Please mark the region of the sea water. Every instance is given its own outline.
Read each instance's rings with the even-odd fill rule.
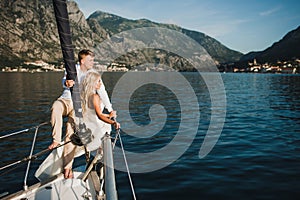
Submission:
[[[219,74],[223,83],[209,84],[209,75],[205,78],[197,73],[181,73],[186,82],[178,78],[170,78],[162,73],[157,73],[159,84],[146,79],[144,73],[135,73],[131,80],[125,80],[125,84],[119,83],[124,73],[104,73],[102,77],[109,95],[112,99],[113,106],[118,112],[118,120],[122,126],[121,137],[127,158],[130,176],[137,199],[196,199],[297,199],[300,195],[299,189],[300,171],[300,76],[281,74],[245,74],[233,73]],[[29,128],[50,120],[52,102],[62,93],[61,80],[63,74],[55,72],[46,73],[0,73],[0,134],[3,135],[26,129],[30,130],[26,133],[0,140],[1,167],[7,164],[24,158],[29,154],[34,130]],[[119,199],[133,199],[131,187],[121,149],[119,139],[115,150],[116,164],[116,180]],[[0,193],[22,190],[26,163],[11,171],[3,170],[0,177]],[[47,148],[51,141],[51,125],[44,125],[40,130],[35,149],[35,153]],[[199,157],[199,152],[206,136],[210,139],[211,150],[203,157]],[[32,176],[46,154],[32,163],[30,174]],[[212,121],[215,114],[219,122],[214,128]],[[36,179],[29,177],[28,184],[36,183]],[[75,165],[80,165],[79,161],[75,160]],[[217,133],[213,136],[210,131]],[[217,78],[213,75],[211,79]],[[162,151],[167,147],[167,151]]]

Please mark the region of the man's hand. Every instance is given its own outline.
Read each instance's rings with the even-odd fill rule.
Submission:
[[[69,88],[73,87],[75,83],[75,81],[73,80],[66,80],[65,82],[65,86]]]

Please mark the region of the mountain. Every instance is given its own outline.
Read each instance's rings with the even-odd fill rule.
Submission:
[[[296,58],[300,58],[300,26],[297,28],[287,33],[280,41],[276,42],[270,47],[262,51],[255,52],[251,52],[242,56],[240,60],[241,62],[246,61],[253,61],[253,59],[255,59],[260,63],[268,62],[273,63],[277,62],[278,60],[282,61],[286,61],[293,60]]]
[[[7,66],[17,66],[26,61],[31,61],[42,60],[51,63],[55,63],[62,62],[62,56],[54,12],[52,2],[48,0],[13,0],[0,0],[0,67]],[[104,29],[99,28],[98,30],[101,34],[95,34],[90,28],[83,14],[79,9],[76,3],[68,0],[68,6],[69,16],[71,23],[71,27],[73,43],[76,52],[81,48],[94,46],[94,42],[101,41],[108,37]]]
[[[232,50],[223,45],[219,42],[213,38],[208,36],[203,33],[190,30],[184,29],[176,25],[170,24],[166,24],[153,22],[146,19],[131,20],[118,16],[104,12],[100,11],[95,11],[87,20],[91,26],[91,21],[96,22],[102,27],[111,35],[117,34],[121,32],[139,28],[148,27],[156,27],[165,28],[177,31],[184,34],[188,36],[200,44],[217,63],[232,62],[239,60],[243,54],[237,51]]]

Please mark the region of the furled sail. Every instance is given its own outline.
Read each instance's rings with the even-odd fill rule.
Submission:
[[[84,123],[82,123],[82,118],[81,105],[79,87],[75,63],[74,52],[74,48],[72,44],[72,37],[70,28],[68,12],[67,7],[67,0],[53,0],[54,9],[57,25],[61,46],[64,62],[67,74],[66,77],[67,80],[74,80],[75,84],[71,90],[72,94],[73,105],[75,113],[76,119],[76,128],[75,132],[78,134],[73,134],[72,142],[81,145],[90,142],[91,131],[87,130]],[[75,136],[80,136],[78,137]]]
[[[67,7],[66,0],[53,0],[53,3],[57,26],[60,39],[61,47],[63,55],[64,62],[67,73],[67,80],[72,80],[76,81],[77,74],[76,72],[75,63],[74,52],[73,50],[74,48],[72,44],[72,37],[70,29],[68,11],[67,12]]]

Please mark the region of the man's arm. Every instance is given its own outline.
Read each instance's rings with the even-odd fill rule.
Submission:
[[[100,88],[101,89],[97,90],[97,92],[99,95],[105,107],[108,111],[108,112],[112,112],[113,110],[112,105],[110,101],[106,90],[105,91],[105,87],[103,83],[102,83]]]

